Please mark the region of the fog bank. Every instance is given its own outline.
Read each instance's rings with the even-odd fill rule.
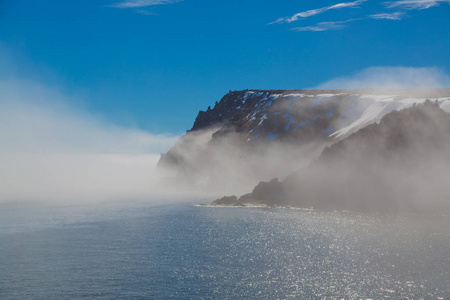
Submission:
[[[156,164],[159,158],[159,153],[166,151],[178,137],[169,135],[156,135],[137,128],[127,128],[115,125],[109,121],[70,105],[73,101],[55,89],[51,89],[38,83],[25,80],[5,79],[0,82],[0,167],[0,202],[19,201],[82,201],[127,200],[152,197],[168,192],[157,185]]]
[[[368,68],[349,76],[344,76],[332,79],[315,87],[317,89],[364,89],[368,88],[373,89],[425,89],[450,88],[450,77],[441,69],[434,67],[413,67],[391,66],[378,66]]]

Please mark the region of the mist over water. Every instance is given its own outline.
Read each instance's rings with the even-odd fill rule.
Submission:
[[[171,149],[169,154],[162,154],[174,157],[165,160],[158,165],[158,171],[167,175],[165,183],[175,189],[179,188],[191,193],[198,193],[205,192],[217,197],[229,193],[245,194],[261,180],[269,180],[275,177],[283,178],[302,167],[306,166],[319,155],[324,146],[319,143],[312,143],[299,146],[299,143],[281,142],[254,144],[247,143],[240,132],[228,131],[222,135],[218,135],[223,128],[219,127],[189,133],[185,136],[181,137]]]
[[[163,188],[155,186],[159,176],[156,172],[156,166],[160,153],[168,149],[178,137],[172,135],[152,134],[137,128],[128,128],[117,125],[69,104],[68,98],[56,90],[37,83],[23,80],[2,80],[0,84],[1,95],[0,100],[0,138],[2,142],[0,148],[0,202],[16,201],[85,202],[112,200],[124,200],[132,198],[147,198],[164,193]]]
[[[250,191],[261,180],[269,180],[274,177],[281,179],[303,167],[319,156],[325,144],[299,148],[298,144],[286,142],[265,144],[247,151],[238,141],[240,137],[230,133],[221,139],[215,139],[214,152],[204,153],[198,150],[212,141],[212,136],[221,128],[216,128],[196,133],[195,143],[189,135],[180,140],[176,135],[150,133],[138,128],[121,126],[73,105],[74,97],[66,95],[57,88],[23,76],[6,76],[0,73],[0,124],[1,128],[0,163],[0,202],[21,201],[91,202],[95,201],[155,198],[159,196],[182,195],[199,196],[208,195],[212,198],[228,194],[243,194]],[[429,87],[443,87],[448,81],[448,76],[438,69],[426,68],[408,68],[379,67],[368,69],[353,77],[341,78],[325,83],[322,87],[389,87],[401,88],[416,86],[420,82]],[[183,175],[187,180],[179,180],[173,171],[155,167],[161,155],[174,145],[178,140],[178,145],[173,148],[190,166]],[[208,159],[216,164],[207,164]],[[289,110],[280,106],[279,110]],[[195,175],[191,170],[199,171]],[[190,140],[184,144],[183,139]]]

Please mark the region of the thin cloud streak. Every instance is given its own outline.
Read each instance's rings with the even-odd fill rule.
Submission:
[[[310,10],[303,12],[298,13],[290,17],[288,17],[280,18],[273,22],[269,23],[269,25],[272,24],[291,23],[296,21],[300,19],[301,18],[305,18],[326,12],[326,11],[331,10],[350,7],[357,7],[361,4],[367,1],[368,0],[357,0],[357,1],[342,3],[337,4],[317,9]]]
[[[290,29],[294,31],[306,31],[319,32],[331,30],[339,30],[347,27],[343,24],[354,21],[371,19],[380,20],[402,20],[407,15],[405,11],[399,11],[395,12],[390,12],[378,13],[355,19],[346,20],[346,21],[325,22],[321,22],[311,26],[298,27]],[[450,0],[400,0],[394,1],[384,2],[385,7],[391,9],[396,8],[402,10],[422,10],[438,6],[442,3],[450,4]],[[298,13],[290,17],[280,18],[277,20],[268,24],[268,25],[272,24],[291,23],[296,21],[301,18],[305,18],[319,14],[330,10],[348,7],[357,7],[368,0],[357,0],[357,1],[341,3],[321,8]]]
[[[405,16],[405,13],[403,12],[396,12],[392,13],[382,13],[370,15],[369,18],[374,19],[378,19],[395,20],[402,20],[403,16]]]
[[[184,0],[127,0],[114,4],[110,5],[113,7],[120,8],[140,8],[158,5],[162,5],[176,3]]]
[[[292,28],[291,30],[296,31],[306,31],[319,32],[331,30],[339,30],[345,28],[345,23],[347,23],[355,21],[362,20],[362,18],[358,18],[360,19],[351,19],[343,21],[333,22],[320,22],[313,26],[309,26]]]
[[[149,15],[158,15],[155,13],[150,11],[139,9],[135,11],[135,12],[139,14],[148,16]]]
[[[371,19],[375,19],[382,20],[380,19],[391,20],[402,20],[402,16],[407,15],[403,12],[396,12],[394,13],[385,13],[375,14],[365,17],[353,19],[349,19],[344,21],[328,22],[322,22],[315,24],[317,25],[309,26],[292,28],[291,30],[296,31],[300,31],[304,32],[308,31],[315,32],[321,32],[331,30],[338,30],[346,28],[345,24],[351,22],[364,20]]]
[[[318,32],[330,30],[337,30],[345,28],[345,25],[342,25],[341,22],[322,22],[313,26],[297,27],[290,30],[299,31],[309,31]]]
[[[387,2],[383,3],[385,4],[387,8],[400,8],[408,10],[421,10],[428,9],[432,7],[439,6],[440,3],[446,3],[450,4],[450,0],[401,0],[399,1]]]

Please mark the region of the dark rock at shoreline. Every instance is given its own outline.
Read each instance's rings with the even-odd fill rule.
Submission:
[[[211,203],[212,206],[234,206],[238,205],[238,198],[235,196],[225,196],[219,199],[218,199]]]
[[[245,202],[245,201],[250,202],[265,204],[269,206],[274,206],[282,204],[283,193],[283,189],[282,184],[277,178],[275,178],[268,182],[261,182],[253,189],[252,193],[244,195],[238,200]]]

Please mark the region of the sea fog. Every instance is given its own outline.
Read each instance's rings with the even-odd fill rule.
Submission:
[[[319,155],[320,151],[307,149],[300,155],[294,146],[283,145],[257,151],[255,157],[246,157],[246,164],[225,155],[233,150],[239,152],[232,140],[226,140],[222,152],[215,153],[219,168],[215,173],[218,179],[215,185],[197,188],[190,183],[188,188],[178,188],[184,184],[168,184],[167,178],[173,176],[156,169],[160,155],[172,147],[182,134],[154,133],[144,130],[133,124],[119,125],[101,115],[90,112],[83,105],[83,98],[67,92],[55,85],[51,85],[30,76],[4,74],[0,71],[0,141],[0,202],[23,201],[65,203],[89,203],[109,201],[125,201],[138,198],[143,200],[178,197],[208,197],[212,200],[226,194],[240,194],[248,192],[261,180],[270,180],[274,174],[279,173],[285,176],[308,163]],[[376,67],[367,69],[353,76],[337,78],[318,86],[317,88],[358,88],[370,86],[381,89],[418,88],[435,88],[446,87],[450,81],[449,76],[437,68]],[[188,161],[198,161],[195,149],[183,149]],[[238,177],[242,185],[237,189],[228,185],[232,177]],[[290,161],[284,156],[295,158],[295,162],[284,166],[280,162]],[[10,64],[20,64],[6,56]],[[208,132],[205,136],[207,143],[212,133]],[[41,78],[41,72],[33,77]],[[37,72],[27,69],[28,74]],[[0,58],[4,58],[5,54],[0,52]],[[279,166],[286,167],[283,172]]]

